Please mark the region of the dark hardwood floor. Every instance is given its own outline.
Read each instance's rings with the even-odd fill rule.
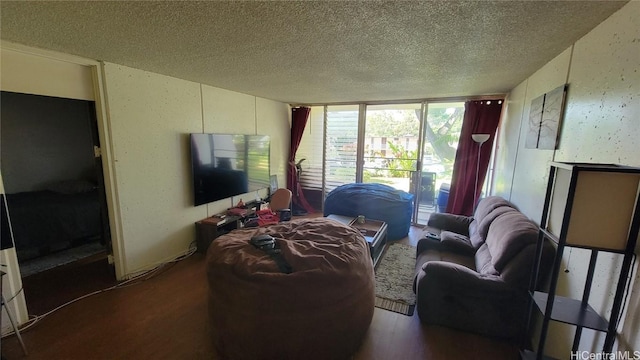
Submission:
[[[28,310],[30,315],[42,315],[51,310],[70,301],[86,294],[116,285],[117,283],[114,268],[108,264],[106,251],[50,270],[31,275],[22,279],[23,287]]]
[[[50,314],[22,333],[29,355],[25,358],[15,335],[2,338],[2,356],[8,360],[21,359],[217,359],[211,344],[207,320],[207,288],[204,255],[195,254],[188,258],[167,266],[152,277],[129,286],[122,287],[85,298]],[[517,359],[518,351],[514,345],[446,328],[421,324],[416,313],[411,317],[376,308],[371,326],[361,347],[353,359]],[[50,271],[48,279],[39,279],[45,284],[62,286],[66,289],[59,298],[51,303],[43,302],[40,312],[82,292],[89,293],[98,285],[109,287],[108,281],[72,278],[76,288],[68,284],[69,273]],[[421,234],[420,228],[413,227],[408,237],[399,241],[415,245]],[[90,271],[75,270],[88,275]],[[90,261],[82,266],[92,266]]]

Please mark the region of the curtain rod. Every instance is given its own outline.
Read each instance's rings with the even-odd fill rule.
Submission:
[[[431,103],[454,102],[481,100],[481,101],[488,100],[505,100],[507,94],[492,94],[494,95],[471,96],[450,97],[440,98],[424,98],[418,99],[396,100],[389,100],[363,101],[341,102],[317,103],[290,103],[290,107],[311,106],[324,106],[347,105],[356,105],[360,104],[373,105],[396,104],[415,103],[420,103],[424,102]]]

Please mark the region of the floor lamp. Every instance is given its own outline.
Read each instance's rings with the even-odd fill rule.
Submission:
[[[490,137],[490,134],[472,134],[472,138],[477,144],[478,142],[478,151],[477,160],[476,173],[474,191],[474,202],[473,206],[474,210],[477,205],[478,198],[477,191],[477,187],[479,175],[479,167],[481,151],[482,144],[487,141]]]

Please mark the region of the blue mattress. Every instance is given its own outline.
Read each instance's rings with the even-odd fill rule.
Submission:
[[[367,218],[379,220],[386,222],[388,227],[387,234],[389,240],[395,240],[400,239],[408,235],[411,223],[414,196],[409,193],[399,190],[387,185],[375,183],[353,183],[337,187],[328,194],[324,204],[324,217],[333,214],[355,217],[362,214]]]

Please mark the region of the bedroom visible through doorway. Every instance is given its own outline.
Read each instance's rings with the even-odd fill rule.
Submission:
[[[3,91],[0,95],[2,102],[1,117],[1,168],[6,196],[9,218],[22,278],[25,284],[27,278],[60,266],[66,266],[82,259],[100,257],[105,259],[105,265],[113,273],[113,266],[106,261],[111,245],[108,216],[105,195],[94,102]]]

